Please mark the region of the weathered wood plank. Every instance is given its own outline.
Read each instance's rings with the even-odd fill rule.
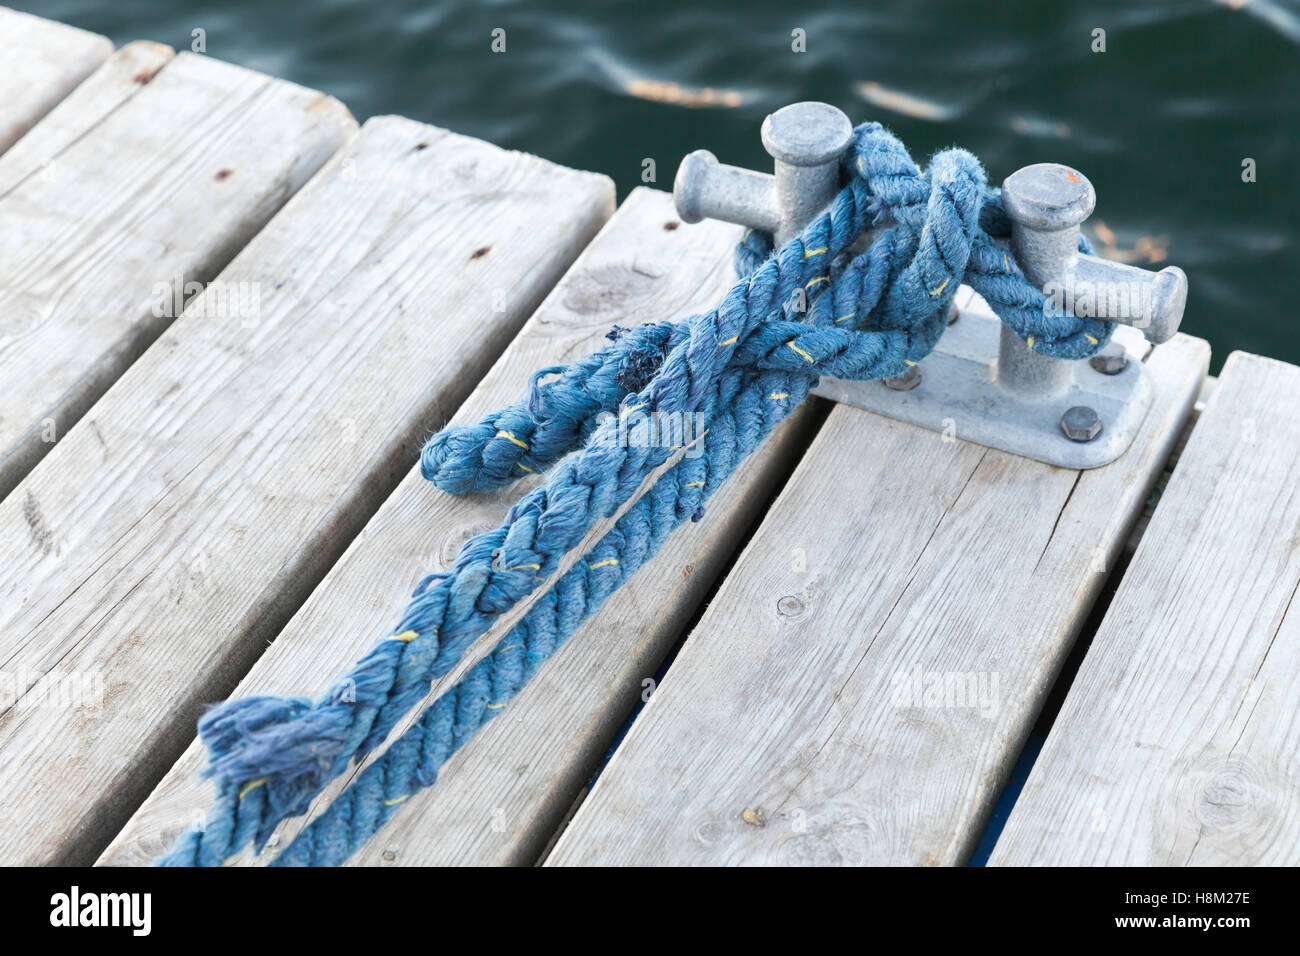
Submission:
[[[1300,368],[1240,352],[1232,354],[1146,531],[989,862],[995,865],[1297,865],[1300,861],[1300,612],[1293,602],[1300,580],[1300,497],[1295,493],[1300,469]]]
[[[0,621],[5,672],[16,676],[83,675],[104,693],[79,707],[41,707],[32,690],[0,716],[0,862],[91,861],[192,739],[200,703],[226,696],[417,457],[419,441],[461,400],[613,209],[613,187],[605,177],[578,172],[399,118],[373,120],[218,277],[0,507]],[[217,307],[237,293],[255,309]]]
[[[836,407],[792,478],[551,854],[548,864],[808,864],[956,864],[964,861],[1075,634],[1191,405],[1209,359],[1206,343],[1179,336],[1148,359],[1164,385],[1134,447],[1114,466],[1081,473],[990,450],[843,406]],[[927,686],[953,682],[953,694],[926,697]]]
[[[596,765],[668,648],[675,642],[792,457],[812,421],[802,416],[786,422],[711,501],[705,521],[677,530],[669,544],[542,668],[526,689],[447,764],[435,786],[412,797],[399,814],[352,862],[356,864],[532,863]],[[637,189],[562,281],[453,420],[476,420],[489,409],[518,398],[529,373],[540,367],[579,357],[601,344],[611,324],[628,325],[677,317],[711,306],[731,280],[730,250],[738,231],[717,222],[679,229],[667,194]],[[468,535],[496,524],[523,488],[458,498],[437,492],[412,472],[237,690],[237,694],[304,692],[325,686],[394,622],[416,582],[428,571],[445,570]],[[211,785],[198,777],[206,759],[196,743],[154,792],[100,861],[112,864],[143,863],[155,857],[211,805]],[[278,844],[284,846],[306,821],[298,820],[281,827]]]
[[[0,97],[0,154],[8,149],[106,59],[114,50],[109,38],[0,6]]]
[[[55,157],[106,116],[145,87],[162,67],[173,58],[174,52],[165,45],[138,40],[122,47],[88,77],[9,150],[0,166],[0,197],[31,175],[47,177],[56,184],[59,180],[60,170]]]
[[[95,121],[46,160],[58,171],[54,176],[28,175],[0,195],[0,495],[7,493],[180,311],[166,308],[160,291],[178,278],[203,283],[215,275],[355,129],[355,123],[339,102],[318,93],[205,57],[182,53],[163,66],[144,88]],[[64,115],[59,129],[78,125],[78,119]],[[6,177],[7,157],[0,157],[0,180]]]

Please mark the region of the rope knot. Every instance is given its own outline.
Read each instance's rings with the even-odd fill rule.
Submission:
[[[708,495],[803,401],[820,375],[862,379],[897,376],[930,353],[946,325],[947,306],[963,281],[980,293],[1002,320],[1046,356],[1082,358],[1105,346],[1112,324],[1068,315],[1046,315],[1044,294],[1025,279],[1006,245],[1009,222],[977,159],[962,149],[943,150],[923,173],[900,142],[876,122],[857,127],[841,193],[796,237],[777,250],[770,235],[747,229],[735,253],[740,277],[714,310],[678,321],[611,329],[607,346],[574,362],[542,369],[531,377],[527,398],[472,423],[449,426],[428,440],[421,454],[421,474],[446,493],[494,489],[549,469],[545,479],[511,507],[500,526],[466,541],[450,571],[424,577],[397,626],[319,699],[258,697],[222,704],[205,714],[199,726],[220,795],[205,829],[186,833],[163,863],[218,863],[250,842],[260,847],[282,819],[303,812],[329,781],[372,752],[503,613],[530,602],[502,640],[361,773],[276,862],[341,863],[414,791],[433,782],[439,766],[519,690],[539,665],[632,574],[656,553],[674,527],[702,516]],[[670,460],[684,446],[620,440],[617,413],[634,409],[704,424],[689,453]],[[559,575],[564,560],[607,518],[615,523],[594,547]],[[868,227],[877,227],[868,246],[859,248]]]

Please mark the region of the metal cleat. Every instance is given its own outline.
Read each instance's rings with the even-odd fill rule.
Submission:
[[[908,376],[895,380],[859,382],[823,378],[813,393],[950,435],[1068,468],[1092,468],[1114,461],[1129,447],[1154,397],[1151,376],[1144,362],[1151,348],[1176,334],[1187,298],[1187,276],[1176,266],[1153,272],[1078,252],[1079,228],[1095,207],[1095,190],[1082,174],[1064,165],[1045,163],[1022,168],[1004,180],[1001,197],[1013,227],[1010,247],[1026,276],[1045,291],[1052,307],[1118,322],[1111,346],[1089,361],[1058,360],[1036,354],[967,289],[971,302],[957,311],[935,350]],[[806,102],[789,105],[766,118],[762,130],[763,145],[774,158],[773,175],[725,165],[704,149],[685,157],[673,187],[678,213],[688,223],[708,217],[774,232],[779,248],[825,208],[841,187],[840,160],[852,141],[852,124],[841,111],[825,103]]]

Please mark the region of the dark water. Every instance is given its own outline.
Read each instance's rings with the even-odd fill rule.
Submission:
[[[1213,342],[1216,370],[1231,349],[1246,349],[1300,364],[1300,338],[1289,289],[1297,271],[1300,176],[1300,7],[1295,0],[1195,0],[1161,3],[1042,0],[853,2],[819,13],[800,3],[524,3],[440,0],[325,0],[309,3],[231,0],[216,7],[181,0],[5,0],[6,4],[107,34],[119,43],[146,38],[188,49],[196,26],[206,31],[207,53],[326,91],[346,102],[359,120],[381,112],[402,114],[613,177],[622,195],[639,183],[644,158],[656,159],[659,186],[668,188],[681,155],[703,145],[727,162],[766,167],[757,129],[765,114],[790,101],[819,98],[838,105],[856,120],[879,119],[901,136],[921,162],[936,148],[959,143],[982,157],[994,182],[1024,164],[1054,159],[1084,170],[1099,191],[1092,235],[1112,254],[1143,264],[1178,264],[1190,274],[1191,292],[1184,329]],[[492,29],[506,30],[506,53],[490,52]],[[806,53],[792,53],[792,29],[806,32]],[[1256,163],[1257,182],[1241,180],[1246,157]],[[1093,52],[1095,29],[1105,30],[1106,52]]]

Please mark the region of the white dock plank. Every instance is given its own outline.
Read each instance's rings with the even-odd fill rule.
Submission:
[[[605,177],[573,171],[399,118],[374,119],[242,253],[0,506],[0,670],[11,676],[86,675],[104,694],[79,706],[45,706],[33,690],[0,715],[0,863],[91,861],[192,739],[200,703],[225,697],[415,459],[419,442],[461,400],[612,210],[613,186]],[[256,309],[208,313],[221,296],[256,289]]]
[[[355,123],[339,102],[318,93],[205,57],[182,53],[160,68],[150,83],[106,114],[97,112],[87,131],[44,160],[53,166],[54,175],[27,175],[0,195],[0,495],[6,494],[172,320],[160,307],[158,290],[178,277],[202,283],[214,276],[355,129]],[[77,119],[64,114],[59,129],[78,125]],[[0,157],[0,180],[7,178],[7,157]],[[87,106],[98,111],[101,103],[91,96]]]
[[[1300,582],[1300,496],[1296,495],[1300,464],[1300,368],[1240,352],[1231,355],[1170,481],[990,859],[992,865],[1293,866],[1300,864],[1300,611],[1293,600]]]
[[[108,38],[66,25],[0,6],[0,153],[4,153],[113,52],[113,45]]]
[[[1209,358],[1205,342],[1178,336],[1149,359],[1166,383],[1134,447],[1114,466],[1080,473],[957,441],[852,408],[837,407],[554,850],[547,864],[956,864],[965,861],[1024,737],[1113,559],[1196,395]],[[947,679],[953,693],[926,697],[925,689]]]
[[[174,52],[165,45],[143,41],[126,44],[102,64],[6,153],[0,167],[0,197],[32,175],[43,176],[57,183],[62,173],[56,160],[59,154],[147,85],[162,67],[173,58]]]
[[[549,661],[518,696],[444,767],[436,785],[411,797],[385,830],[353,859],[353,864],[527,864],[534,861],[597,763],[667,649],[677,639],[785,468],[811,421],[801,417],[787,421],[712,500],[705,520],[679,529],[660,554],[622,589]],[[577,358],[599,346],[611,324],[630,325],[673,318],[710,307],[732,280],[730,251],[739,230],[719,223],[668,229],[677,222],[668,195],[637,189],[562,281],[453,419],[466,422],[518,397],[528,374],[539,367]],[[440,493],[411,473],[236,691],[236,695],[309,692],[325,686],[393,623],[417,581],[428,571],[445,570],[468,535],[496,524],[524,486],[491,494],[455,497]],[[195,743],[100,859],[105,864],[141,864],[154,858],[211,806],[212,785],[198,777],[206,758]],[[277,844],[284,847],[306,821],[302,818],[282,826]],[[265,863],[275,856],[270,850],[259,859],[245,853],[239,863]]]

